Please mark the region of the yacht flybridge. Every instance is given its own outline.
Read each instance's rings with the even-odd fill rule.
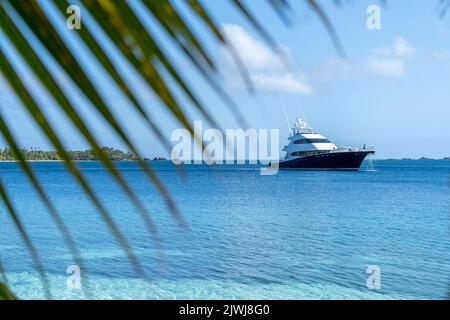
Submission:
[[[297,118],[292,128],[288,139],[290,143],[282,149],[286,152],[284,159],[279,162],[279,168],[293,169],[326,170],[358,170],[366,156],[370,154],[375,154],[374,150],[365,149],[365,145],[362,149],[348,147],[344,148],[339,148],[329,140],[321,134],[315,133],[309,125],[307,121]]]

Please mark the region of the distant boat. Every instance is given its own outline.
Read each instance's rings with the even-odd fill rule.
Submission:
[[[282,149],[286,152],[284,159],[278,162],[279,168],[290,169],[317,170],[358,170],[366,157],[370,154],[375,154],[375,150],[367,149],[365,146],[361,149],[349,147],[339,148],[328,139],[322,135],[314,132],[307,122],[299,118],[297,118],[289,136],[289,144]]]

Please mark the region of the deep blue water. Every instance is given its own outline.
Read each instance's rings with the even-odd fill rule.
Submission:
[[[132,245],[146,272],[145,278],[139,277],[87,198],[60,163],[33,163],[39,178],[76,239],[85,261],[82,280],[87,281],[93,298],[240,299],[386,299],[447,299],[450,291],[449,181],[450,161],[379,161],[374,162],[375,172],[318,172],[280,171],[276,176],[261,176],[256,166],[186,166],[182,175],[170,163],[156,162],[153,166],[176,202],[189,229],[179,226],[158,193],[135,163],[117,163],[122,172],[151,213],[160,234],[160,243],[147,233],[137,211],[98,163],[79,163],[98,195]],[[47,211],[15,163],[0,163],[0,175],[38,250],[50,279],[53,298],[79,298],[84,296],[79,290],[66,288],[67,267],[74,264],[70,254]],[[28,253],[6,214],[5,207],[0,203],[0,254],[11,285],[20,298],[42,298],[42,288]],[[368,265],[380,266],[381,274],[381,288],[376,290],[367,289]]]

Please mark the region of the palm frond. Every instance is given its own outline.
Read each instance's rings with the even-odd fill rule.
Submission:
[[[82,120],[80,116],[65,95],[33,49],[26,41],[3,10],[0,7],[0,17],[4,18],[5,26],[4,30],[26,61],[27,61],[34,72],[38,75],[49,92],[52,92],[59,105],[62,110],[77,127],[82,135],[90,144],[97,158],[101,160],[117,182],[140,212],[149,231],[156,237],[158,233],[150,215],[145,208],[145,207],[131,189],[113,163],[105,154],[97,141]],[[15,153],[17,158],[23,167],[25,164],[25,160],[21,154],[19,148],[15,143],[10,133],[7,135],[7,141]],[[50,209],[51,212],[57,215],[56,210],[50,205],[46,196],[40,191],[41,196]],[[36,187],[35,178],[29,174],[30,179]],[[28,174],[30,170],[29,167],[24,171]],[[62,224],[61,218],[56,221],[58,221]],[[71,239],[68,243],[74,243]],[[7,133],[8,128],[6,127],[5,132]],[[38,191],[43,189],[39,187]]]
[[[104,154],[96,136],[89,128],[58,81],[54,73],[36,47],[36,41],[62,72],[69,76],[74,87],[85,96],[107,125],[137,158],[137,163],[151,183],[156,186],[176,221],[182,226],[187,227],[169,192],[149,164],[144,160],[138,149],[83,65],[79,63],[74,53],[39,1],[0,0],[0,28],[25,64],[54,100],[58,107],[90,146],[95,154],[137,210],[149,233],[157,240],[159,236],[151,214],[124,178],[114,163]],[[192,87],[187,76],[182,73],[174,61],[170,59],[161,42],[160,35],[154,34],[131,3],[124,1],[102,0],[80,0],[82,7],[126,61],[143,80],[170,113],[174,119],[193,134],[193,129],[188,119],[186,108],[176,96],[173,88],[168,84],[173,82],[200,114],[212,125],[218,127],[218,123],[197,92]],[[142,14],[153,17],[166,33],[164,37],[172,42],[229,109],[236,121],[245,126],[246,121],[237,105],[222,86],[217,76],[217,67],[211,54],[177,6],[169,0],[140,0],[140,7],[146,10]],[[42,110],[43,106],[35,99],[4,50],[0,47],[0,67],[1,73],[35,123],[62,158],[67,169],[84,191],[117,241],[122,247],[135,271],[141,275],[145,273],[122,231],[93,190],[82,172],[70,158],[61,139]],[[99,43],[97,35],[88,23],[75,33],[83,45],[129,101],[131,109],[141,116],[147,127],[166,148],[170,149],[170,143],[159,127],[152,110],[147,111],[118,69],[108,50]],[[0,133],[13,151],[20,166],[50,213],[77,263],[83,266],[83,261],[72,235],[33,170],[21,154],[19,144],[6,120],[0,114]],[[186,0],[185,5],[215,39],[229,50],[249,90],[253,91],[253,85],[238,52],[200,0]],[[9,215],[24,240],[39,273],[47,297],[51,297],[49,283],[39,256],[5,188],[0,182],[0,195]],[[283,54],[276,42],[246,5],[241,0],[229,0],[240,14],[251,24],[283,61]],[[340,50],[340,42],[326,15],[316,1],[306,1],[320,17],[331,35],[336,47]],[[289,25],[286,13],[290,10],[288,0],[267,0],[277,14]],[[63,17],[71,0],[49,0],[47,4],[56,10],[60,17],[59,23],[65,23]],[[0,285],[0,298],[15,298],[4,285]],[[201,137],[193,136],[199,143]],[[29,36],[36,40],[31,42]]]
[[[74,176],[76,180],[83,189],[95,206],[103,219],[116,239],[125,251],[136,272],[140,275],[144,273],[140,264],[124,236],[110,215],[95,194],[81,172],[71,159],[57,135],[55,129],[51,126],[40,108],[14,71],[14,70],[7,60],[2,51],[0,51],[0,66],[3,74],[18,96],[29,113],[33,118],[35,122],[41,129],[60,155],[69,172]],[[6,193],[4,193],[4,199],[7,205],[9,198]]]
[[[15,300],[17,299],[14,295],[10,290],[6,284],[7,283],[0,283],[0,300]]]
[[[291,12],[291,8],[289,2],[286,0],[269,0],[269,2],[272,7],[281,19],[287,26],[291,26],[292,25],[292,21],[291,20],[288,16],[288,12]]]
[[[16,298],[12,292],[10,290],[8,286],[8,280],[6,275],[6,271],[4,269],[3,264],[0,256],[0,300],[16,300]]]
[[[194,131],[179,103],[174,96],[166,82],[163,78],[157,67],[157,61],[155,61],[155,53],[150,51],[150,55],[141,56],[141,54],[149,53],[148,44],[143,43],[140,46],[139,39],[135,37],[138,33],[133,27],[129,28],[128,25],[134,22],[126,22],[126,18],[122,18],[121,13],[116,6],[117,2],[100,2],[88,0],[82,0],[82,2],[117,47],[128,61],[140,74],[153,91],[165,105],[174,117],[193,135]],[[168,203],[179,222],[182,222],[181,217],[176,211],[175,207],[160,183],[157,185]],[[195,140],[200,143],[200,138],[194,135]],[[182,79],[177,73],[175,78]],[[185,88],[185,92],[191,92]],[[208,115],[209,120],[213,118]],[[172,71],[175,68],[171,67]]]
[[[254,16],[246,6],[241,0],[232,0],[233,3],[237,8],[248,20],[255,29],[260,33],[263,38],[272,49],[276,52],[280,54],[280,56],[284,56],[282,50],[281,52],[277,43],[261,24]]]
[[[317,14],[323,23],[328,32],[335,47],[339,54],[343,57],[346,57],[345,52],[337,34],[337,33],[328,17],[325,12],[320,5],[316,0],[307,0],[310,6]]]
[[[70,250],[75,262],[85,271],[85,264],[76,245],[75,241],[69,230],[45,191],[42,186],[30,165],[25,159],[11,132],[10,128],[4,120],[2,115],[0,113],[0,132],[12,150],[22,169],[32,184],[50,213],[52,219],[57,226]],[[89,295],[88,282],[88,278],[85,276],[85,284],[82,288],[87,297]],[[5,200],[9,200],[7,196]]]
[[[72,78],[81,91],[89,98],[95,108],[112,129],[132,152],[137,156],[137,161],[144,172],[157,187],[160,192],[167,202],[172,213],[174,214],[178,221],[183,222],[181,217],[166,189],[159,180],[156,175],[150,168],[148,163],[143,160],[138,150],[116,118],[113,114],[105,101],[98,92],[96,88],[74,56],[57,32],[53,27],[40,7],[35,1],[28,1],[26,2],[13,2],[12,4],[18,13],[48,50],[51,55],[60,63],[66,73],[71,75]],[[172,98],[171,100],[177,109],[180,116],[183,120],[183,125],[190,127],[186,118],[166,87],[166,95]]]
[[[101,47],[96,40],[94,36],[87,28],[81,28],[77,33],[83,41],[90,49],[104,68],[115,82],[122,90],[130,100],[140,116],[141,115],[151,132],[155,134],[159,141],[163,143],[164,147],[168,150],[170,149],[170,143],[166,136],[163,135],[160,129],[154,121],[145,111],[144,107],[140,104],[132,93],[129,87],[120,75],[119,73],[105,51]],[[59,9],[62,14],[65,14],[67,7],[71,4],[65,0],[54,0],[53,3]]]
[[[32,257],[33,260],[40,277],[45,295],[49,299],[51,299],[51,295],[50,284],[48,278],[46,274],[40,257],[35,247],[32,242],[30,237],[24,225],[19,217],[17,212],[11,202],[6,190],[5,189],[1,180],[0,181],[0,197],[7,208],[7,212],[14,224]],[[0,59],[1,62],[1,56]]]
[[[445,16],[450,7],[450,1],[448,0],[440,0],[440,8],[438,9],[439,11],[439,15],[441,18]]]

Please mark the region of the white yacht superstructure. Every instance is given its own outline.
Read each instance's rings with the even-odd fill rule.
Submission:
[[[282,149],[286,152],[284,160],[291,160],[297,158],[301,156],[305,156],[315,154],[322,152],[326,152],[338,149],[337,146],[330,141],[324,136],[320,134],[314,132],[307,122],[307,121],[297,118],[291,130],[291,133],[288,139],[290,143]]]
[[[355,148],[339,148],[326,137],[313,131],[307,121],[297,118],[292,128],[288,139],[289,143],[282,149],[286,153],[283,160],[278,163],[280,168],[300,169],[341,170],[358,170],[362,162],[368,154],[375,154],[375,151],[366,149],[365,146],[361,149]]]

